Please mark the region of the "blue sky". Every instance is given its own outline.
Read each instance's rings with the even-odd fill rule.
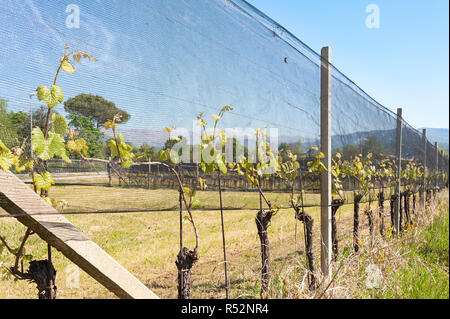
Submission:
[[[318,58],[306,59],[304,48],[292,48],[270,28],[266,28],[227,0],[194,0],[190,1],[142,0],[79,1],[80,28],[70,28],[66,25],[68,0],[39,1],[35,0],[1,0],[0,6],[0,98],[6,99],[10,110],[29,110],[29,94],[39,85],[50,85],[65,43],[69,41],[70,47],[86,50],[98,59],[97,63],[83,62],[74,75],[62,74],[57,81],[63,89],[65,99],[84,93],[98,94],[131,113],[131,120],[121,127],[130,130],[153,130],[148,135],[167,126],[190,127],[198,113],[217,114],[222,106],[230,104],[236,108],[221,122],[224,127],[258,128],[267,125],[281,129],[280,135],[296,140],[316,140],[319,135],[320,76]],[[334,64],[346,75],[379,102],[393,111],[403,106],[405,119],[415,127],[448,127],[448,4],[444,1],[380,1],[381,29],[369,29],[365,26],[367,2],[353,0],[339,1],[249,0],[253,4],[318,52],[324,44],[332,47]],[[395,129],[395,119],[378,110],[362,96],[335,82],[334,113],[339,123],[333,126],[333,134],[345,135],[363,131],[390,130]],[[55,110],[64,114],[62,103]],[[39,105],[34,98],[34,108]]]
[[[324,46],[331,46],[333,64],[379,102],[393,111],[402,106],[405,119],[415,127],[432,127],[449,128],[449,122],[449,10],[449,2],[445,0],[381,0],[375,1],[347,0],[317,0],[313,1],[299,0],[249,0],[249,2],[290,31],[317,52]],[[368,4],[376,4],[380,9],[380,29],[366,29],[365,21],[368,14],[365,9]]]

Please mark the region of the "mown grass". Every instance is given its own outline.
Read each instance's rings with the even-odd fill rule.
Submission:
[[[177,272],[175,262],[179,247],[178,211],[120,214],[66,215],[69,220],[145,284],[163,298],[176,298]],[[321,298],[407,298],[410,284],[403,285],[409,270],[411,280],[419,275],[413,272],[417,264],[407,265],[413,255],[407,252],[412,248],[405,248],[409,240],[406,235],[400,240],[377,240],[375,249],[370,247],[367,220],[363,213],[366,204],[361,206],[361,236],[363,247],[361,254],[354,257],[351,247],[352,205],[345,205],[338,211],[338,232],[341,253],[336,269],[343,264],[329,290]],[[259,298],[260,248],[254,217],[256,212],[249,208],[258,206],[259,200],[257,194],[246,192],[226,192],[224,204],[236,207],[246,204],[249,210],[225,210],[225,224],[231,284],[231,298]],[[272,274],[271,298],[300,298],[319,297],[306,289],[305,264],[302,224],[295,221],[292,209],[283,209],[273,219],[269,231],[271,246]],[[223,298],[225,294],[223,284],[222,244],[220,230],[220,212],[216,210],[200,210],[194,212],[200,236],[200,258],[192,270],[192,298]],[[94,187],[81,193],[77,192],[77,185],[52,188],[52,196],[61,199],[65,199],[74,205],[83,205],[98,209],[124,207],[127,202],[148,201],[152,204],[167,205],[167,200],[176,204],[178,196],[176,191],[166,190],[147,190]],[[58,298],[115,298],[112,294],[80,270],[79,287],[74,287],[68,284],[73,268],[71,262],[54,250],[53,259],[57,272]],[[31,284],[21,281],[16,282],[4,276],[0,280],[0,298],[36,298],[36,288]],[[448,256],[448,233],[446,246],[443,238],[438,246],[422,246],[417,243],[426,243],[425,237],[418,237],[414,247],[422,252],[427,250],[427,268],[440,267],[448,272],[448,257],[446,267],[442,255],[437,253],[446,247]],[[1,218],[0,223],[0,233],[14,246],[18,246],[26,228],[11,218]],[[378,264],[383,272],[383,287],[375,291],[367,288],[364,284],[366,277],[365,269],[372,263]],[[316,267],[320,269],[319,208],[309,208],[308,212],[314,217],[314,248]],[[27,252],[33,254],[36,259],[45,259],[47,245],[34,234],[27,243]],[[431,279],[439,283],[430,286],[435,298],[448,294],[448,285],[436,270]],[[201,192],[200,197],[205,207],[214,207],[217,203],[217,192]],[[194,239],[189,222],[185,224],[183,233],[186,247],[193,247]],[[416,234],[430,223],[429,218],[440,214],[434,213],[407,233]],[[4,248],[0,255],[0,261],[7,267],[14,261]],[[449,226],[447,216],[447,224],[436,228],[435,233],[430,233],[429,238],[434,238]],[[272,193],[269,197],[284,202],[286,193]],[[314,204],[318,201],[316,194],[307,194],[307,201]],[[440,194],[441,202],[446,202],[448,212],[448,192]],[[392,253],[381,262],[382,248]],[[423,291],[429,281],[412,291]],[[415,296],[433,296],[429,293],[415,293]],[[446,210],[442,205],[434,211]],[[388,282],[394,283],[391,290]],[[389,216],[385,221],[389,225]]]

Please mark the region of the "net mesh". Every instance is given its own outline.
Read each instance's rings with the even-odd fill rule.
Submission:
[[[284,143],[299,154],[307,190],[313,192],[318,190],[318,178],[306,172],[306,163],[312,158],[311,147],[320,145],[320,56],[287,30],[246,2],[239,0],[155,1],[143,0],[90,1],[79,5],[79,26],[74,27],[65,1],[40,2],[4,0],[0,4],[1,29],[0,70],[3,75],[0,79],[1,117],[6,118],[9,111],[27,116],[32,108],[35,125],[43,122],[42,110],[35,96],[29,95],[38,85],[51,85],[64,45],[69,42],[70,47],[85,50],[98,59],[95,63],[83,62],[73,75],[62,74],[57,81],[64,91],[65,100],[86,93],[101,96],[129,114],[129,120],[118,128],[128,142],[139,148],[145,143],[157,150],[163,148],[170,135],[161,128],[174,125],[178,128],[186,128],[191,135],[196,114],[218,114],[223,105],[233,105],[233,110],[225,115],[220,125],[225,128],[257,129],[265,126],[278,129],[278,144]],[[48,162],[49,171],[53,173],[56,184],[51,196],[60,197],[68,202],[67,212],[169,210],[177,207],[177,186],[167,170],[156,164],[137,164],[126,170],[112,164],[88,163],[74,156],[71,165],[55,159]],[[395,156],[397,119],[395,114],[377,102],[333,66],[332,71],[332,152],[340,152],[345,156],[371,152],[388,156]],[[424,151],[421,134],[403,120],[403,158],[408,159],[423,159]],[[0,125],[0,138],[12,145],[18,137],[30,137],[30,127],[2,121]],[[271,192],[271,197],[287,204],[288,196],[286,185],[275,176],[263,182],[263,188]],[[193,183],[199,175],[205,177],[210,190],[217,189],[217,180],[212,176],[205,176],[195,165],[187,164],[182,166],[186,183]],[[224,180],[224,190],[250,192],[254,189],[243,177],[230,173]],[[227,208],[251,209],[259,206],[251,194],[243,196],[242,203],[224,201]],[[427,142],[427,167],[436,169],[436,153],[432,144]],[[206,191],[202,194],[208,204],[202,209],[216,209],[219,203],[207,201],[209,195]],[[441,156],[441,169],[448,170],[448,159]],[[54,110],[65,116],[69,115],[61,104]],[[108,159],[101,145],[96,155]],[[163,200],[154,194],[158,190],[166,192]],[[91,200],[81,203],[76,199],[87,195]],[[30,176],[21,176],[25,181],[30,182]],[[315,199],[305,205],[318,204]],[[105,132],[104,141],[112,136]],[[146,162],[158,159],[146,157]]]

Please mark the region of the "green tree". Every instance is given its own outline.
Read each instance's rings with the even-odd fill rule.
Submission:
[[[360,153],[358,147],[354,146],[356,145],[349,144],[347,145],[345,145],[342,150],[342,158],[345,160],[351,160]]]
[[[133,147],[133,154],[134,152],[136,154],[136,158],[138,162],[143,162],[154,161],[158,160],[159,154],[158,150],[153,146],[151,146],[147,143],[143,143],[139,148],[135,147]]]
[[[298,156],[299,157],[303,154],[303,150],[302,143],[300,140],[295,143],[292,144],[290,150],[291,148],[292,153]]]
[[[0,138],[6,146],[10,148],[16,144],[16,140],[17,136],[13,123],[11,123],[10,118],[7,111],[7,101],[3,99],[0,99]]]
[[[75,97],[68,99],[64,104],[64,108],[66,112],[73,114],[77,114],[89,117],[93,124],[95,124],[97,128],[99,128],[118,114],[121,119],[121,123],[125,123],[129,120],[130,116],[127,112],[116,107],[116,105],[112,102],[108,101],[102,97],[97,95],[87,94],[80,94]]]
[[[98,128],[94,124],[90,117],[75,113],[67,115],[67,119],[69,120],[69,127],[73,128],[79,132],[79,137],[84,139],[88,148],[87,153],[87,157],[103,158],[105,154],[104,153],[103,143],[104,141],[104,133]],[[78,156],[75,152],[74,155]]]
[[[363,155],[368,155],[366,154],[372,153],[374,158],[381,158],[381,154],[383,153],[384,149],[384,145],[380,139],[376,136],[369,136],[363,141],[362,146],[362,151]]]
[[[167,139],[164,144],[163,150],[171,150],[175,144],[176,144],[182,140],[182,136],[178,136],[178,139],[172,138]]]
[[[248,157],[248,147],[244,146],[239,140],[233,137],[234,138],[227,138],[227,142],[229,143],[233,143],[233,162],[236,163],[237,161],[237,155],[238,153],[243,155],[246,157]]]
[[[8,115],[10,123],[12,124],[19,140],[28,139],[30,138],[30,117],[28,113],[22,111],[16,112],[11,111]]]
[[[10,111],[8,114],[9,120],[16,135],[22,142],[25,139],[30,140],[30,117],[28,112],[19,111],[19,112]],[[43,131],[45,128],[46,123],[47,111],[46,107],[41,106],[37,109],[33,113],[32,121],[33,127],[39,127]],[[57,116],[60,113],[53,111]]]
[[[279,144],[278,150],[282,157],[283,161],[288,161],[289,159],[286,154],[288,154],[288,150],[293,154],[298,156],[300,159],[301,155],[305,152],[303,152],[302,142],[300,140],[295,143],[289,144],[284,142]]]

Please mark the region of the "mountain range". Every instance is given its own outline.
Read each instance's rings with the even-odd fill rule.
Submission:
[[[126,141],[134,145],[139,147],[141,144],[146,143],[159,149],[163,147],[165,142],[168,138],[169,134],[162,130],[136,129],[123,129],[119,131],[123,134]],[[335,147],[341,147],[347,144],[351,144],[358,145],[360,137],[366,137],[372,135],[379,137],[383,142],[396,143],[391,136],[395,136],[395,132],[389,130],[387,131],[381,131],[363,132],[338,136],[333,136],[333,143]],[[439,146],[440,147],[448,152],[449,150],[449,129],[443,128],[427,128],[427,138],[431,143],[438,142]],[[279,143],[284,142],[289,144],[294,143],[301,138],[298,137],[279,136]],[[304,147],[317,146],[318,141],[303,141]],[[110,133],[108,131],[107,136],[109,137]],[[420,131],[423,129],[417,129]]]
[[[427,137],[430,142],[434,144],[434,142],[438,142],[439,147],[443,149],[448,152],[449,150],[449,129],[445,128],[426,128],[427,132]],[[421,131],[422,129],[423,128],[419,129]]]

